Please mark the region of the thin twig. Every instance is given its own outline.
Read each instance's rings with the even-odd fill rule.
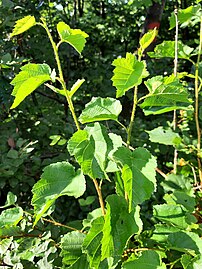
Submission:
[[[103,216],[105,215],[105,208],[103,199],[101,189],[101,185],[100,187],[96,179],[93,179],[94,184],[98,195],[99,201]]]
[[[175,9],[174,12],[176,24],[175,42],[175,51],[174,68],[174,76],[177,77],[177,73],[178,57],[178,17],[177,13],[178,13],[177,9]],[[177,172],[177,162],[178,152],[176,148],[174,150],[173,170],[173,173],[176,174]],[[177,127],[177,115],[176,110],[174,110],[173,119],[173,130],[175,131]]]

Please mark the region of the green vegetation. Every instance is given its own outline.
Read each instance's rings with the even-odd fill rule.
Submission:
[[[2,101],[0,144],[1,161],[0,166],[1,207],[0,222],[0,265],[4,268],[19,268],[131,269],[168,269],[176,268],[193,269],[202,267],[202,221],[201,210],[202,206],[201,121],[201,88],[202,10],[199,1],[188,7],[173,11],[172,6],[166,6],[165,15],[169,20],[170,28],[162,29],[162,39],[152,52],[146,51],[156,38],[158,29],[149,31],[140,37],[139,29],[146,7],[152,5],[151,1],[105,1],[91,1],[84,6],[84,1],[36,3],[31,0],[28,6],[18,6],[12,1],[2,1],[2,33],[5,37],[1,41],[1,88],[0,97]],[[183,31],[191,32],[191,40],[183,40]],[[6,18],[5,11],[17,10]],[[134,33],[138,36],[134,42]]]

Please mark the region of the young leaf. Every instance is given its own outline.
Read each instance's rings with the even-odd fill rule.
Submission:
[[[16,36],[14,35],[18,35],[26,31],[35,25],[36,25],[35,17],[29,15],[19,20],[17,20],[14,28],[10,36],[11,37]]]
[[[191,5],[185,9],[179,9],[178,12],[178,21],[180,25],[181,23],[181,27],[185,27],[188,25],[194,26],[196,23],[200,22],[201,15],[201,7],[202,6],[198,5],[193,6]],[[170,29],[172,29],[176,26],[176,22],[174,13],[173,12],[170,18]]]
[[[113,84],[117,89],[116,97],[118,98],[124,95],[126,91],[127,91],[135,86],[139,85],[142,83],[142,79],[148,76],[149,74],[146,69],[146,65],[144,61],[139,62],[136,58],[136,56],[131,53],[127,53],[125,58],[118,58],[113,61],[112,65],[115,66],[114,72],[114,76],[112,78]]]
[[[36,216],[34,224],[35,226],[38,221],[43,215],[53,204],[57,198],[64,195],[73,196],[76,198],[80,197],[85,191],[86,186],[85,185],[85,179],[83,175],[79,170],[75,172],[74,168],[70,163],[63,161],[65,162],[60,162],[52,164],[46,167],[45,168],[40,180],[35,184],[32,190],[33,194],[32,203],[33,204]]]
[[[76,52],[77,51],[80,55],[86,43],[86,39],[88,36],[89,35],[79,29],[71,29],[67,24],[63,22],[59,22],[57,25],[57,30],[59,35],[62,42],[66,42],[70,44],[71,46],[75,48]]]
[[[69,91],[69,96],[72,97],[75,93],[85,81],[85,79],[78,79],[71,88],[70,93]]]
[[[81,166],[83,173],[88,175],[92,178],[108,178],[106,171],[108,164],[109,160],[108,158],[110,153],[113,149],[114,144],[109,136],[105,127],[99,123],[95,123],[87,126],[84,130],[77,131],[68,142],[68,150],[71,155],[74,155],[78,162]]]
[[[0,206],[0,208],[5,208],[15,204],[17,200],[17,196],[12,193],[13,192],[8,192],[7,197],[7,199],[4,206]]]
[[[79,119],[82,124],[90,122],[100,121],[107,120],[118,120],[118,116],[121,112],[122,108],[120,101],[112,98],[109,98],[93,97],[91,101],[87,104],[86,104],[85,108],[79,118]]]
[[[171,111],[178,109],[186,109],[191,103],[191,102],[188,98],[188,96],[187,89],[180,83],[178,79],[173,76],[175,75],[172,75],[168,77],[158,76],[154,77],[146,81],[145,84],[147,87],[149,91],[149,93],[142,104],[140,106],[143,110],[146,116],[149,115],[153,114],[153,115],[165,113]]]
[[[180,134],[175,133],[171,128],[167,129],[165,129],[161,126],[156,128],[151,131],[146,131],[149,135],[149,140],[152,142],[158,143],[166,145],[171,145],[175,146],[175,145],[180,143],[181,139],[179,135]]]
[[[157,35],[158,31],[156,29],[156,28],[144,34],[140,40],[140,48],[142,52],[143,53],[145,49],[149,47],[149,46],[154,40]]]
[[[135,221],[133,213],[128,213],[128,205],[125,198],[114,194],[107,197],[106,201],[107,203],[107,209],[105,217],[105,221],[103,229],[102,247],[101,252],[102,250],[102,260],[109,257],[114,257],[113,263],[116,264],[120,259],[127,242],[131,236],[139,231],[139,228]]]
[[[113,156],[115,160],[122,168],[122,176],[124,183],[124,189],[128,196],[129,202],[129,211],[136,207],[136,205],[141,203],[150,198],[151,195],[154,191],[156,187],[155,171],[156,165],[156,161],[154,157],[147,150],[143,148],[138,148],[132,152],[127,148],[121,146],[114,154]]]
[[[175,41],[163,41],[163,42],[155,47],[154,52],[148,52],[148,55],[152,58],[165,58],[163,57],[174,58],[175,56]],[[192,56],[191,52],[192,53],[194,49],[184,44],[180,41],[178,41],[178,58],[181,59],[188,59]]]
[[[162,269],[166,269],[166,267],[165,263],[162,263],[161,259],[158,253],[152,250],[146,250],[148,251],[143,251],[140,257],[138,258],[133,254],[125,263],[124,261],[122,268],[125,269]]]
[[[51,71],[50,67],[46,64],[33,64],[29,63],[21,68],[22,71],[11,81],[11,85],[15,86],[14,87],[12,94],[15,98],[11,108],[12,109],[16,107],[30,94],[38,87],[45,82],[51,79],[50,74],[51,76]]]

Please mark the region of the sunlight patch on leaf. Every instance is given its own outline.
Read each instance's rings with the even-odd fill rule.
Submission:
[[[120,101],[112,98],[93,97],[91,101],[87,104],[86,105],[79,118],[79,119],[82,124],[90,122],[100,121],[107,120],[118,120],[118,116],[121,112],[122,108]]]
[[[144,100],[144,102],[139,106],[143,109],[145,116],[149,115],[154,114],[152,115],[160,114],[172,111],[178,109],[187,109],[188,107],[192,102],[188,97],[188,93],[187,90],[178,79],[173,76],[175,75],[172,75],[168,77],[158,76],[154,77],[146,81],[145,84],[147,87],[149,91],[149,93]]]
[[[10,36],[11,37],[16,36],[14,35],[18,35],[26,31],[35,25],[36,25],[35,17],[29,15],[19,20],[17,20],[14,28]]]
[[[175,56],[175,41],[163,41],[163,42],[155,47],[154,52],[148,52],[148,55],[152,58],[165,58],[163,57],[174,58]],[[182,43],[182,41],[178,41],[178,58],[181,59],[189,59],[192,55],[191,53],[193,52],[194,48],[192,48]]]
[[[86,43],[86,39],[88,36],[89,35],[79,29],[71,29],[70,26],[63,22],[59,22],[57,25],[57,30],[59,35],[62,42],[66,42],[70,44],[80,55]]]
[[[57,198],[64,195],[73,196],[76,198],[82,196],[85,191],[86,187],[85,183],[85,179],[83,175],[80,170],[75,171],[73,166],[67,162],[63,161],[63,162],[54,163],[46,167],[45,168],[40,180],[34,185],[32,191],[33,193],[32,204],[34,207],[35,215],[36,215],[34,224],[35,226],[38,221],[43,215],[54,203]]]
[[[112,65],[115,66],[114,73],[113,78],[112,76],[113,86],[117,87],[116,97],[118,98],[124,95],[126,91],[127,91],[135,86],[137,86],[141,84],[142,83],[142,79],[148,76],[149,74],[146,69],[146,63],[143,61],[139,62],[136,58],[136,56],[131,53],[127,53],[125,58],[118,58],[113,61]]]
[[[13,103],[11,107],[11,109],[15,108],[30,94],[37,88],[46,81],[51,80],[51,71],[50,67],[46,64],[34,64],[30,63],[22,67],[20,73],[11,81],[11,85],[15,86],[14,87],[12,94],[15,98]]]

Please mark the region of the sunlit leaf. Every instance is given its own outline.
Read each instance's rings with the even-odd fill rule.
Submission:
[[[121,166],[122,170],[122,176],[124,184],[124,188],[129,200],[129,210],[133,210],[131,209],[137,206],[136,205],[141,203],[150,198],[151,194],[155,191],[156,187],[155,170],[157,164],[155,159],[146,149],[142,148],[137,148],[135,151],[131,152],[128,148],[124,147],[120,147],[114,154],[113,156],[116,162]]]
[[[82,51],[84,47],[86,42],[86,39],[88,36],[89,35],[79,29],[71,29],[70,26],[63,22],[59,22],[57,25],[57,30],[59,34],[61,41],[69,43],[72,47],[74,47],[76,51],[80,54]]]
[[[165,129],[161,126],[150,131],[146,131],[149,135],[149,139],[152,143],[153,142],[166,145],[171,145],[175,146],[175,145],[180,143],[181,142],[181,138],[180,138],[179,134],[176,133],[170,128]]]
[[[53,204],[57,198],[64,195],[73,196],[76,198],[80,197],[85,191],[86,186],[85,185],[85,179],[83,175],[80,170],[75,171],[73,166],[67,162],[63,161],[63,162],[54,163],[46,167],[45,168],[40,180],[35,184],[32,190],[33,193],[32,204],[34,207],[35,214],[36,216],[34,224],[36,225],[38,221],[43,215]]]
[[[148,55],[152,58],[165,58],[163,57],[174,58],[175,56],[175,41],[163,41],[163,42],[155,47],[154,52],[148,52]],[[181,59],[188,59],[192,56],[191,52],[192,53],[194,49],[182,43],[182,41],[178,41],[178,58]]]
[[[114,73],[113,78],[112,76],[113,86],[117,87],[116,97],[118,98],[124,95],[126,91],[127,91],[135,86],[139,85],[142,83],[142,79],[148,76],[149,74],[146,69],[146,65],[144,61],[139,62],[136,58],[136,56],[131,53],[127,53],[125,58],[118,58],[113,61],[112,65],[115,66]]]
[[[4,206],[0,206],[0,208],[5,208],[15,204],[17,200],[17,196],[12,193],[13,192],[8,192],[7,197],[7,199]]]
[[[50,74],[51,76],[51,71],[50,67],[46,64],[35,64],[29,63],[21,68],[22,71],[11,81],[11,85],[15,86],[14,87],[12,94],[15,98],[11,108],[12,109],[16,107],[30,94],[43,83],[51,79]]]
[[[182,229],[186,229],[188,226],[188,224],[186,220],[186,212],[182,205],[161,204],[163,205],[155,205],[153,209],[154,217],[165,223],[166,223],[172,226],[178,227]]]
[[[179,9],[178,12],[177,16],[178,18],[178,23],[182,26],[180,27],[185,27],[188,25],[194,26],[196,23],[200,22],[201,16],[202,15],[201,10],[201,6],[199,5],[194,5],[196,6],[191,5],[184,9]],[[176,26],[176,22],[174,13],[173,12],[170,18],[170,29],[174,28]]]
[[[93,97],[91,101],[87,104],[86,104],[85,108],[79,118],[80,122],[83,123],[93,122],[97,121],[110,120],[118,120],[118,116],[121,112],[122,108],[120,101],[112,98],[109,98]]]
[[[17,20],[14,28],[10,36],[11,37],[16,36],[14,35],[18,35],[26,31],[32,27],[36,24],[35,18],[36,17],[32,16],[29,15],[19,20]]]
[[[175,75],[172,75],[168,77],[158,76],[154,77],[146,81],[145,84],[147,87],[149,91],[149,93],[144,100],[144,101],[140,106],[143,110],[145,114],[145,115],[149,115],[153,114],[155,115],[164,113],[178,109],[187,109],[187,108],[191,103],[190,99],[188,97],[188,93],[186,88],[180,83],[178,79],[173,76]]]
[[[149,31],[142,36],[139,43],[140,43],[140,47],[142,52],[147,48],[149,47],[149,46],[154,40],[157,35],[158,31],[155,29],[151,30],[153,31]]]
[[[69,96],[72,97],[75,93],[85,81],[85,79],[78,79],[71,88],[70,93],[69,91]]]
[[[16,207],[12,208],[6,209],[3,211],[2,212],[0,216],[0,227],[3,227],[9,225],[13,225],[13,226],[17,225],[22,218],[23,216],[23,211],[21,207]]]
[[[125,269],[162,269],[166,269],[166,265],[163,263],[162,262],[160,257],[158,253],[152,250],[146,250],[148,251],[143,251],[140,257],[138,258],[133,254],[125,263],[124,261],[122,268]]]

